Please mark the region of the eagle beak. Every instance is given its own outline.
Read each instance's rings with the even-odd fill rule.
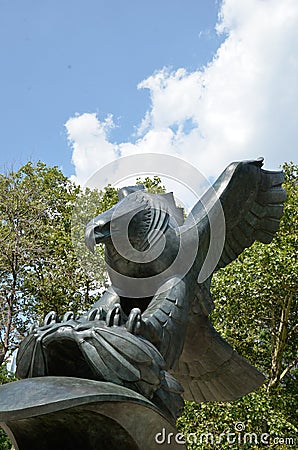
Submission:
[[[111,208],[90,221],[87,225],[85,231],[85,243],[89,250],[94,254],[94,249],[96,244],[102,243],[106,243],[108,238],[111,236],[111,231],[110,227],[114,211],[114,208]]]

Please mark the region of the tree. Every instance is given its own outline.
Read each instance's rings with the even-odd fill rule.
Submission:
[[[59,312],[63,307],[66,298],[76,291],[80,275],[77,271],[75,259],[71,253],[70,228],[70,216],[75,198],[79,189],[66,178],[57,167],[49,168],[40,162],[35,166],[30,162],[16,171],[12,171],[8,174],[0,174],[0,212],[1,216],[0,231],[1,254],[0,259],[0,314],[1,318],[0,341],[0,366],[16,347],[29,323],[34,319],[38,319],[49,307],[53,307]]]
[[[271,434],[271,439],[287,436],[293,436],[297,431],[296,423],[298,362],[297,358],[298,270],[297,266],[298,258],[298,166],[291,163],[284,164],[285,180],[284,185],[287,191],[287,199],[279,231],[268,246],[256,242],[251,248],[245,250],[237,260],[218,272],[213,278],[212,291],[215,301],[215,309],[212,315],[213,324],[225,339],[243,356],[262,371],[268,377],[265,385],[256,392],[252,393],[233,403],[205,404],[200,405],[188,404],[184,415],[179,423],[184,432],[194,431],[213,432],[218,435],[227,429],[235,431],[234,426],[238,421],[246,425],[246,432],[255,432],[259,436],[265,431]],[[239,448],[225,442],[218,444],[205,443],[199,445],[193,444],[188,448]],[[272,440],[269,448],[286,448],[274,446]],[[252,448],[243,444],[242,448]]]

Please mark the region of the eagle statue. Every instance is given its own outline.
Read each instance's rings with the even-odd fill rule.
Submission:
[[[85,233],[86,246],[92,251],[97,244],[105,245],[105,259],[111,285],[89,311],[79,318],[68,312],[60,319],[51,311],[42,326],[34,328],[22,342],[17,356],[17,375],[22,378],[51,375],[80,377],[123,385],[144,395],[174,419],[182,412],[184,399],[198,402],[213,401],[232,401],[259,387],[264,381],[264,376],[229,345],[212,326],[209,316],[214,306],[210,288],[213,273],[229,264],[256,240],[266,244],[270,243],[279,227],[286,195],[282,185],[284,179],[282,171],[267,171],[262,169],[263,159],[231,163],[201,198],[186,219],[181,208],[177,207],[172,193],[160,194],[149,194],[142,185],[130,186],[119,190],[119,203],[88,222]]]

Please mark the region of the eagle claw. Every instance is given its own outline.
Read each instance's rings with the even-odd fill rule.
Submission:
[[[43,324],[45,326],[47,326],[58,322],[58,317],[55,311],[50,311],[45,317]]]
[[[116,303],[107,313],[106,318],[106,325],[110,327],[113,326],[119,326],[123,323],[124,315],[120,303]]]
[[[128,319],[126,323],[126,329],[131,333],[135,335],[140,333],[142,326],[143,320],[142,322],[141,311],[139,308],[133,308],[130,313]]]
[[[62,322],[66,322],[70,320],[74,319],[74,313],[71,311],[69,311],[65,313],[63,317]]]
[[[104,314],[103,313],[103,309],[104,308],[101,307],[97,308],[91,309],[87,316],[86,321],[91,321],[100,320],[102,319]]]

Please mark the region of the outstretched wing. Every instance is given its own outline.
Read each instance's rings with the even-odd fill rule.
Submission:
[[[250,246],[256,240],[266,244],[270,243],[279,227],[281,217],[283,213],[283,204],[286,199],[286,193],[282,186],[284,179],[283,171],[272,172],[261,169],[264,160],[258,160],[248,163],[240,163],[235,170],[235,174],[227,191],[222,197],[222,202],[224,210],[226,225],[226,236],[224,248],[218,264],[218,268],[224,267],[236,258],[245,248]]]
[[[270,243],[279,227],[280,219],[283,212],[283,204],[286,199],[286,193],[282,186],[284,176],[282,171],[268,171],[261,168],[263,164],[263,158],[259,159],[251,161],[237,162],[230,164],[203,197],[201,201],[193,208],[192,215],[200,228],[200,236],[205,240],[209,240],[211,234],[205,232],[209,225],[207,217],[213,216],[216,222],[216,206],[219,200],[224,216],[224,226],[221,231],[224,235],[224,245],[222,250],[218,255],[217,269],[224,267],[239,256],[245,248],[251,246],[256,240],[266,244]],[[200,245],[204,248],[204,242]]]
[[[205,268],[205,273],[199,277],[193,305],[193,310],[190,316],[184,348],[178,363],[173,372],[174,376],[181,382],[185,390],[184,399],[199,401],[231,401],[259,387],[264,381],[264,376],[236,352],[215,330],[207,317],[213,307],[213,303],[209,288],[212,272],[220,268],[224,267],[239,256],[245,248],[251,246],[255,240],[269,244],[278,228],[283,211],[283,204],[287,196],[281,184],[284,180],[283,171],[271,172],[262,169],[263,159],[232,163],[227,168],[192,210],[191,217],[185,221],[184,230],[191,226],[195,220],[200,236],[201,262],[206,258],[211,236],[210,218],[216,222],[217,214],[223,213],[224,225],[215,231],[223,233],[223,246],[219,249],[214,245],[216,255],[211,255],[211,264]]]

